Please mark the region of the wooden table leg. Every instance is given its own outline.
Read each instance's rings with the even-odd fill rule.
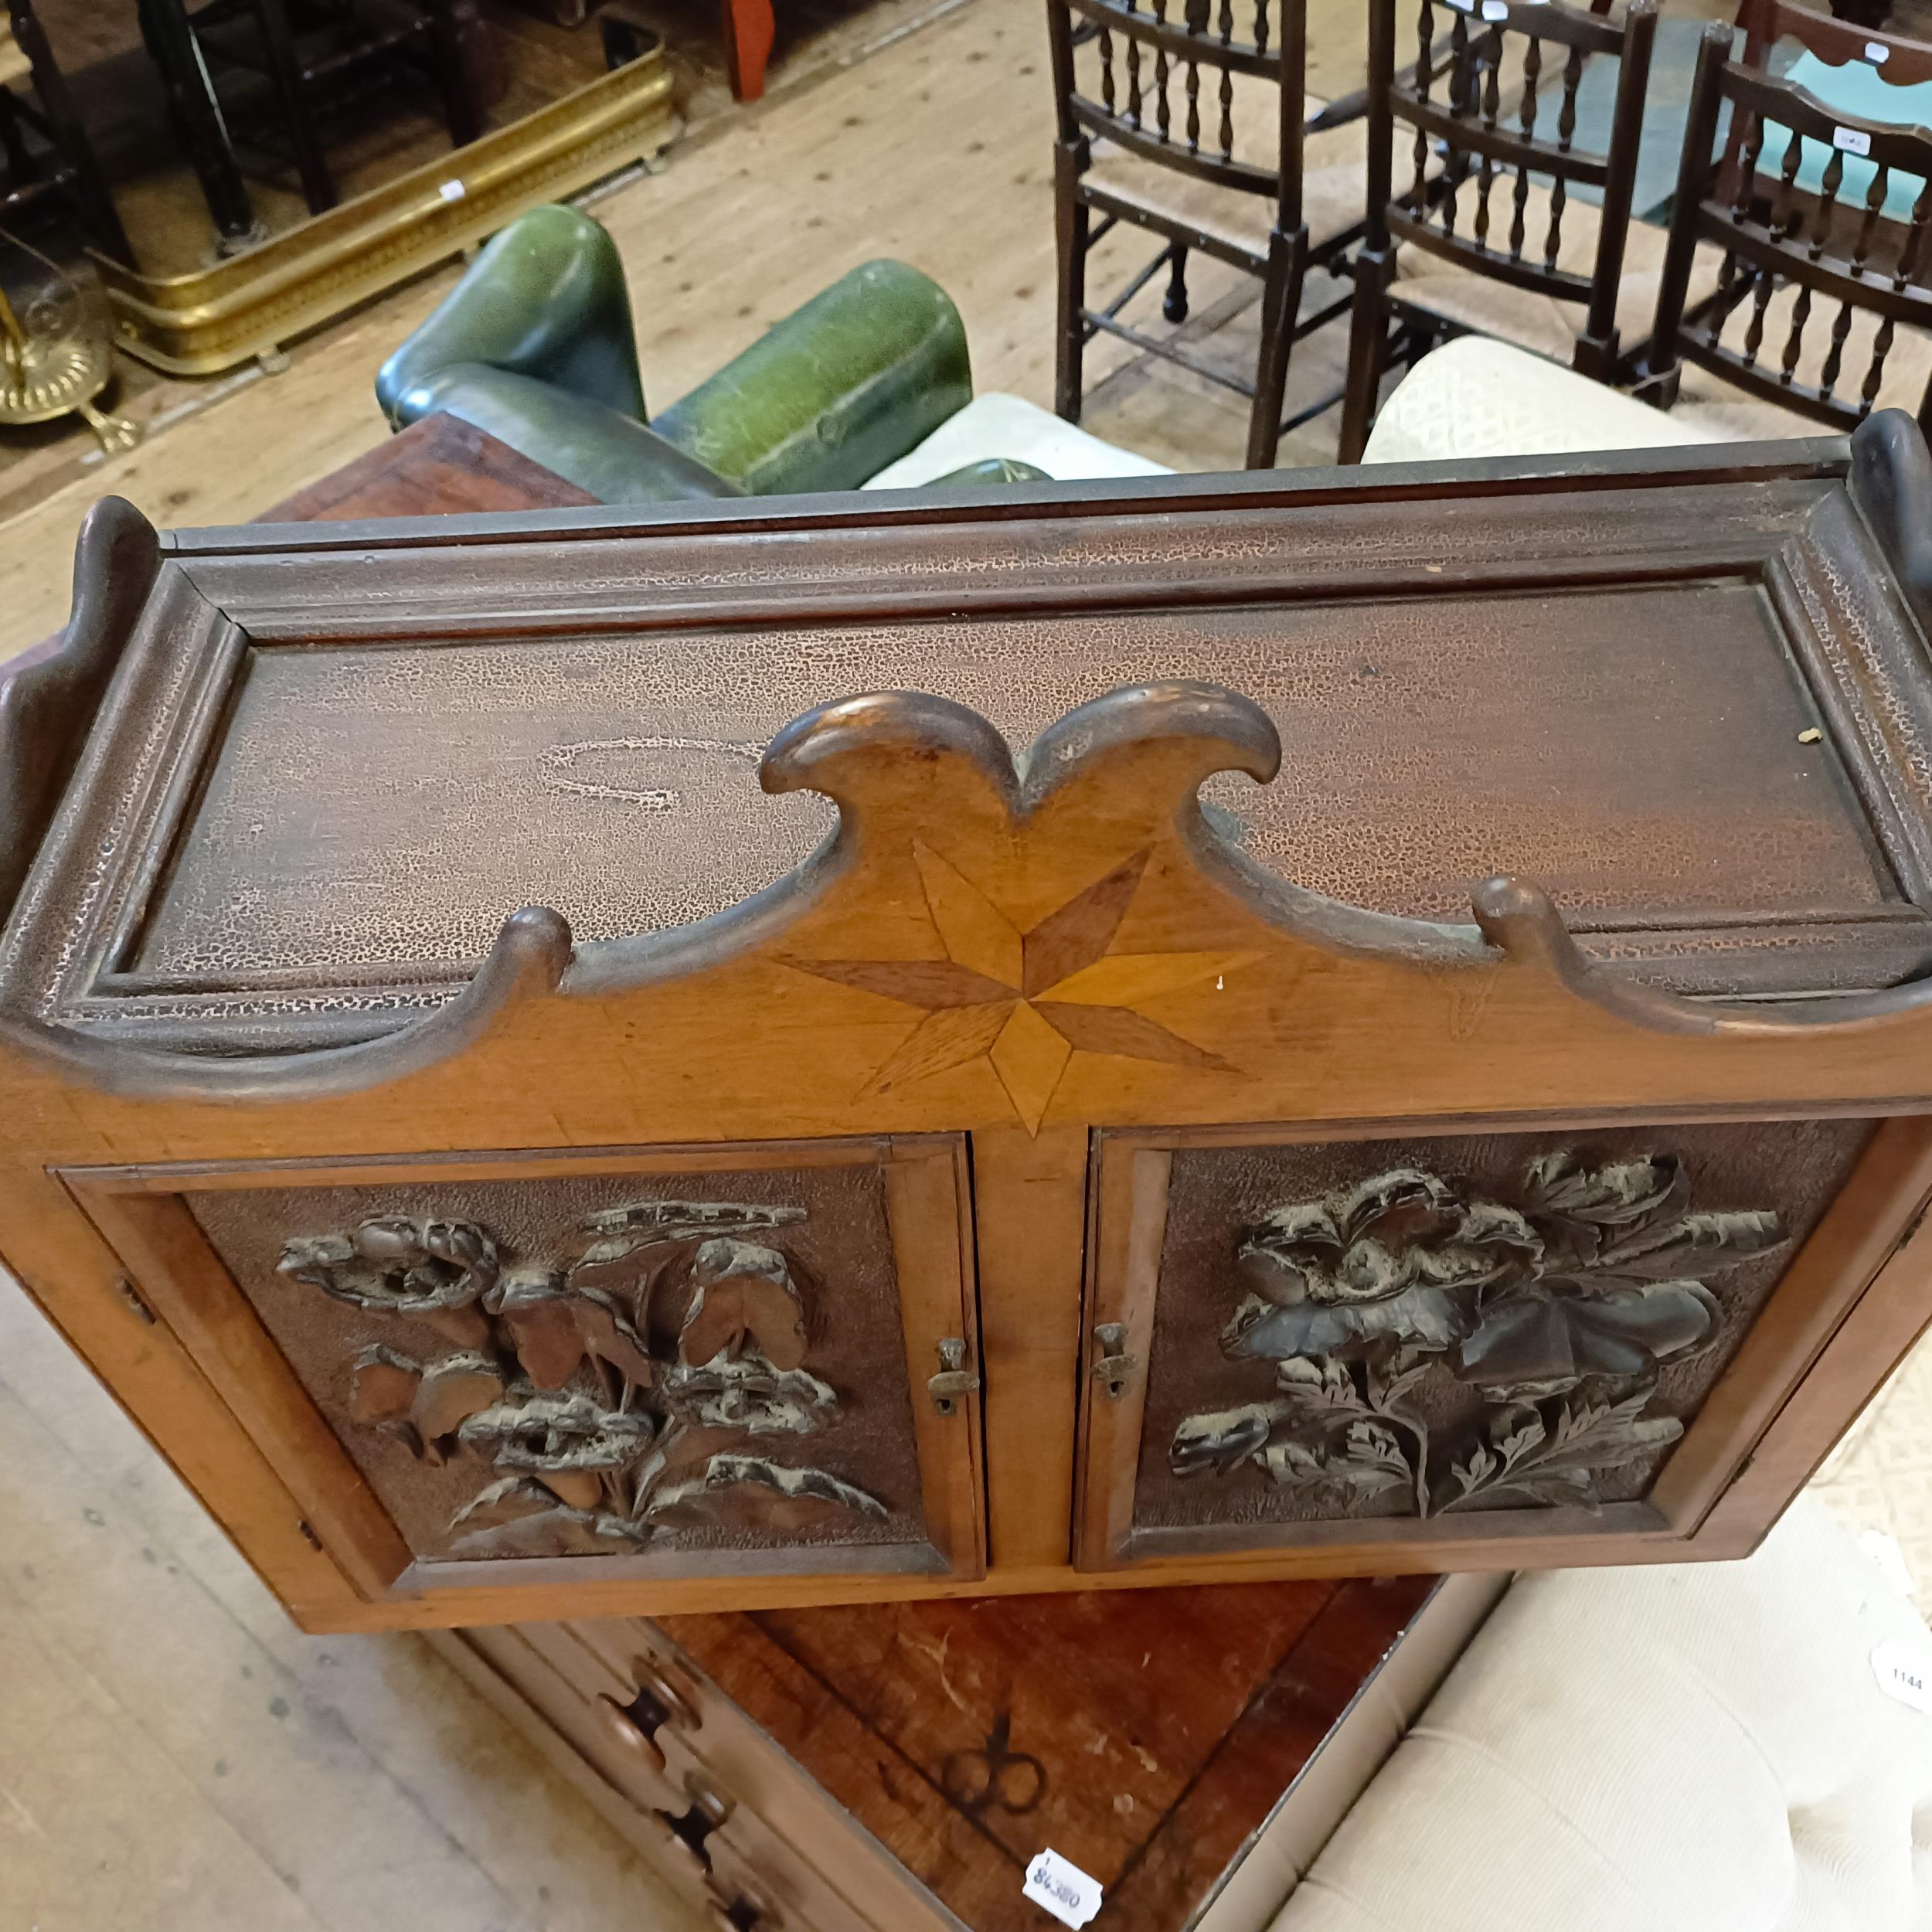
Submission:
[[[721,0],[723,36],[730,85],[734,97],[743,102],[760,99],[764,90],[765,66],[774,37],[775,23],[771,0]]]

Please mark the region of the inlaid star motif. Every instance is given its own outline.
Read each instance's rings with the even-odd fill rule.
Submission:
[[[868,1083],[874,1092],[943,1072],[982,1056],[988,1060],[1029,1132],[1036,1133],[1074,1053],[1097,1053],[1223,1071],[1228,1063],[1136,1009],[1150,998],[1218,977],[1251,954],[1230,951],[1111,954],[1109,949],[1129,908],[1150,855],[1144,849],[1024,932],[944,858],[917,842],[913,849],[930,917],[946,958],[926,961],[791,961],[797,969],[923,1009],[924,1017]]]

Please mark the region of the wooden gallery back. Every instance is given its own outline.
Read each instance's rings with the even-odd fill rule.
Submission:
[[[1755,1544],[1932,1315],[1932,464],[1907,419],[1883,414],[1845,440],[1446,467],[155,533],[111,499],[83,533],[73,623],[0,702],[8,923],[0,953],[0,1251],[308,1628],[478,1624],[993,1591],[1740,1555]]]

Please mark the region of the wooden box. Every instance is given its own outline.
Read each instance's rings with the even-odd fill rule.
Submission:
[[[1927,453],[1903,417],[1842,440],[1570,461],[155,534],[111,502],[88,525],[64,650],[16,675],[0,705],[9,920],[0,948],[0,1247],[43,1304],[309,1626],[476,1624],[1009,1590],[1742,1554],[1764,1532],[1932,1315],[1920,1217],[1932,1192],[1932,718]]]

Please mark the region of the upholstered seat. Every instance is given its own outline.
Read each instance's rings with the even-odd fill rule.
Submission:
[[[1273,196],[1250,194],[1189,176],[1099,138],[1093,144],[1091,163],[1083,179],[1090,187],[1120,197],[1165,219],[1196,228],[1264,260],[1276,211]],[[1303,215],[1311,236],[1317,240],[1344,230],[1360,217],[1366,131],[1361,121],[1304,138]],[[1280,91],[1245,76],[1235,76],[1233,120],[1235,159],[1270,172],[1277,166],[1279,142],[1274,117]],[[1305,111],[1312,115],[1322,104],[1310,97]]]
[[[1932,1638],[1913,1610],[1818,1503],[1801,1497],[1757,1555],[1743,1563],[1549,1573],[1519,1579],[1289,1900],[1274,1932],[1496,1932],[1506,1927],[1560,1927],[1563,1932],[1923,1932],[1932,1909],[1932,1718],[1880,1691],[1872,1660],[1879,1645],[1898,1645],[1932,1668]]]

